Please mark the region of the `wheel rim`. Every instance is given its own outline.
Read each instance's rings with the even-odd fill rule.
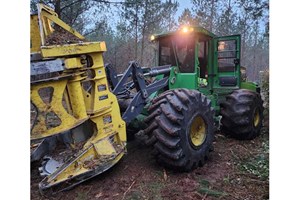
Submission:
[[[206,137],[206,125],[202,117],[198,116],[194,118],[192,124],[191,123],[190,134],[190,139],[193,145],[197,147],[201,145],[204,141]]]
[[[258,107],[255,111],[254,116],[254,126],[257,127],[258,126],[260,121],[260,117]]]

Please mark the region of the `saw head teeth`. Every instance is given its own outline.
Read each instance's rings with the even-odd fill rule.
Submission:
[[[43,159],[43,160],[40,167],[38,168],[39,170],[40,176],[44,177],[47,176],[48,176],[57,170],[63,163],[61,163],[48,156],[45,156]]]
[[[44,171],[44,167],[43,166],[38,168],[39,170],[40,176],[44,178],[45,177],[49,175],[50,174]]]
[[[44,173],[40,173],[40,176],[43,178],[48,176],[50,174]]]
[[[51,157],[49,156],[44,156],[43,159],[45,161],[47,161],[51,159]]]

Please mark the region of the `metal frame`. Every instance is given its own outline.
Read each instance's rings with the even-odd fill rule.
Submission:
[[[135,93],[133,98],[131,102],[122,116],[123,120],[127,123],[129,123],[142,112],[144,106],[148,103],[147,98],[153,93],[158,91],[163,88],[167,86],[169,78],[167,77],[157,80],[152,83],[147,85],[146,82],[145,76],[151,76],[149,77],[156,76],[162,74],[169,74],[171,69],[170,65],[155,67],[153,69],[145,68],[141,68],[135,61],[131,61],[127,69],[122,76],[116,84],[116,79],[117,75],[113,73],[112,67],[106,67],[106,71],[110,80],[107,81],[114,83],[113,86],[114,88],[112,93],[119,97],[124,94],[124,91],[135,88],[137,92]],[[132,81],[128,82],[128,78],[132,78]]]
[[[52,9],[40,4],[38,10],[39,24],[33,23],[37,21],[37,16],[32,16],[31,31],[32,29],[31,40],[34,48],[31,48],[31,68],[32,76],[46,75],[50,72],[58,73],[54,77],[48,78],[43,77],[37,81],[35,80],[31,82],[31,101],[34,105],[37,114],[32,123],[31,132],[31,160],[40,160],[45,154],[49,155],[56,145],[56,138],[69,131],[70,142],[65,143],[65,148],[57,150],[55,156],[59,156],[69,152],[63,160],[64,162],[52,173],[43,179],[39,186],[41,193],[53,190],[55,192],[70,188],[107,170],[119,161],[126,152],[126,125],[121,116],[118,102],[116,97],[109,89],[103,62],[103,52],[107,50],[104,42],[85,42],[74,44],[43,46],[45,37],[53,31],[51,25],[52,21],[79,38],[84,38],[76,32],[58,18],[56,13]],[[47,126],[48,118],[50,122],[53,115],[61,121],[54,126]],[[45,92],[48,98],[44,99],[41,91],[45,91],[45,89],[50,89],[50,93]],[[88,91],[82,86],[87,82],[91,83]],[[44,161],[43,166],[48,165]]]

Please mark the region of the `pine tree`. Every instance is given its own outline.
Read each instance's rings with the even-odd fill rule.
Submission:
[[[235,34],[236,20],[236,15],[233,10],[234,2],[231,0],[226,0],[228,1],[223,1],[220,7],[222,8],[220,16],[218,18],[216,27],[218,27],[215,32],[216,34],[221,36],[224,35],[228,35]]]
[[[126,27],[127,25],[128,34],[132,35],[134,39],[134,57],[133,59],[138,61],[141,65],[145,64],[144,61],[149,59],[145,58],[145,49],[149,42],[148,41],[151,34],[160,31],[163,25],[167,25],[166,29],[170,28],[170,20],[165,20],[173,16],[178,6],[177,2],[168,1],[164,2],[160,1],[146,0],[143,1],[139,0],[126,0],[124,5],[122,7],[121,13],[121,17],[125,19]],[[147,58],[150,54],[146,54]]]
[[[197,20],[195,20],[195,19],[191,12],[188,8],[185,8],[183,12],[179,18],[178,19],[179,25],[186,25],[184,24],[190,25],[197,26]]]
[[[218,8],[218,4],[219,0],[192,0],[193,5],[193,9],[192,9],[195,14],[195,19],[198,21],[199,25],[207,29],[212,32],[215,32],[216,30],[216,24],[218,16],[218,11],[217,13]]]

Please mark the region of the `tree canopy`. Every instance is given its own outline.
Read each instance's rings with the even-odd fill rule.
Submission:
[[[251,80],[256,80],[259,75],[259,71],[267,69],[269,64],[269,0],[190,0],[192,8],[185,8],[178,16],[177,9],[184,4],[174,0],[69,0],[30,0],[31,12],[36,12],[36,3],[41,2],[53,8],[58,14],[61,19],[81,33],[90,40],[95,41],[105,41],[108,49],[104,56],[105,62],[109,62],[116,66],[118,71],[121,72],[125,69],[130,60],[136,60],[143,66],[153,66],[154,54],[153,46],[149,41],[150,34],[166,31],[174,30],[183,24],[188,24],[198,26],[202,26],[219,36],[233,34],[241,34],[242,38],[242,55],[241,64],[247,68],[248,76]]]

